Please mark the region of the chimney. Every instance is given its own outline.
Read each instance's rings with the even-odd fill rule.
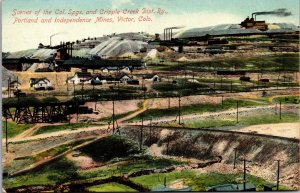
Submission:
[[[157,32],[155,35],[155,40],[160,40],[160,36]]]

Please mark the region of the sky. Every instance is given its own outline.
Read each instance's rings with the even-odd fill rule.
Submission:
[[[186,28],[212,26],[219,24],[238,24],[253,12],[264,11],[272,11],[276,9],[285,8],[293,14],[287,17],[263,16],[258,16],[257,19],[261,20],[265,20],[270,23],[275,22],[284,22],[299,25],[299,0],[3,0],[2,5],[2,48],[4,52],[11,52],[28,49],[37,48],[39,42],[49,46],[50,36],[53,34],[60,33],[52,38],[52,44],[58,44],[62,41],[74,41],[89,37],[98,37],[112,33],[129,32],[147,32],[152,34],[157,33],[163,33],[163,29],[167,27],[178,26],[185,26]],[[55,23],[46,24],[42,23],[36,24],[13,24],[15,17],[25,17],[20,15],[12,16],[13,10],[39,10],[50,9],[54,11],[57,9],[65,9],[67,13],[69,9],[87,11],[98,10],[102,9],[107,10],[141,9],[143,8],[161,8],[166,10],[168,14],[160,15],[149,15],[153,21],[149,22],[119,23],[118,22],[112,23],[67,24]],[[68,18],[68,14],[59,16]],[[47,17],[58,17],[54,14]],[[28,17],[36,18],[34,15]],[[100,17],[105,15],[96,15]],[[86,16],[80,16],[82,19]]]

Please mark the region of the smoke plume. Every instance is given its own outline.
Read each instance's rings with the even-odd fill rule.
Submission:
[[[283,8],[284,9],[277,9],[273,11],[268,11],[258,12],[254,12],[253,15],[273,15],[277,16],[284,17],[292,15],[292,13],[287,11],[287,10]]]

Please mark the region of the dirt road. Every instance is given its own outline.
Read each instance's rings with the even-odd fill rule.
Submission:
[[[276,124],[270,124],[254,125],[243,128],[238,130],[240,132],[254,132],[260,134],[272,135],[277,136],[292,138],[295,138],[293,137],[300,139],[300,123],[278,123]]]

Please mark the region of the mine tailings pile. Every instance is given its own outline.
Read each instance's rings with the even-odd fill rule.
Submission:
[[[149,147],[156,145],[160,150],[162,155],[177,156],[187,158],[195,158],[202,161],[208,161],[215,160],[218,158],[222,160],[222,163],[231,164],[236,160],[241,164],[241,160],[243,156],[254,165],[265,171],[262,177],[268,179],[274,179],[277,167],[276,160],[281,160],[280,163],[281,177],[283,181],[293,176],[295,177],[295,172],[298,171],[299,149],[299,141],[298,139],[258,134],[206,129],[170,128],[172,127],[143,127],[142,132],[140,126],[125,126],[121,128],[121,133],[134,140],[139,143],[141,142],[141,133],[142,135],[142,144]]]

